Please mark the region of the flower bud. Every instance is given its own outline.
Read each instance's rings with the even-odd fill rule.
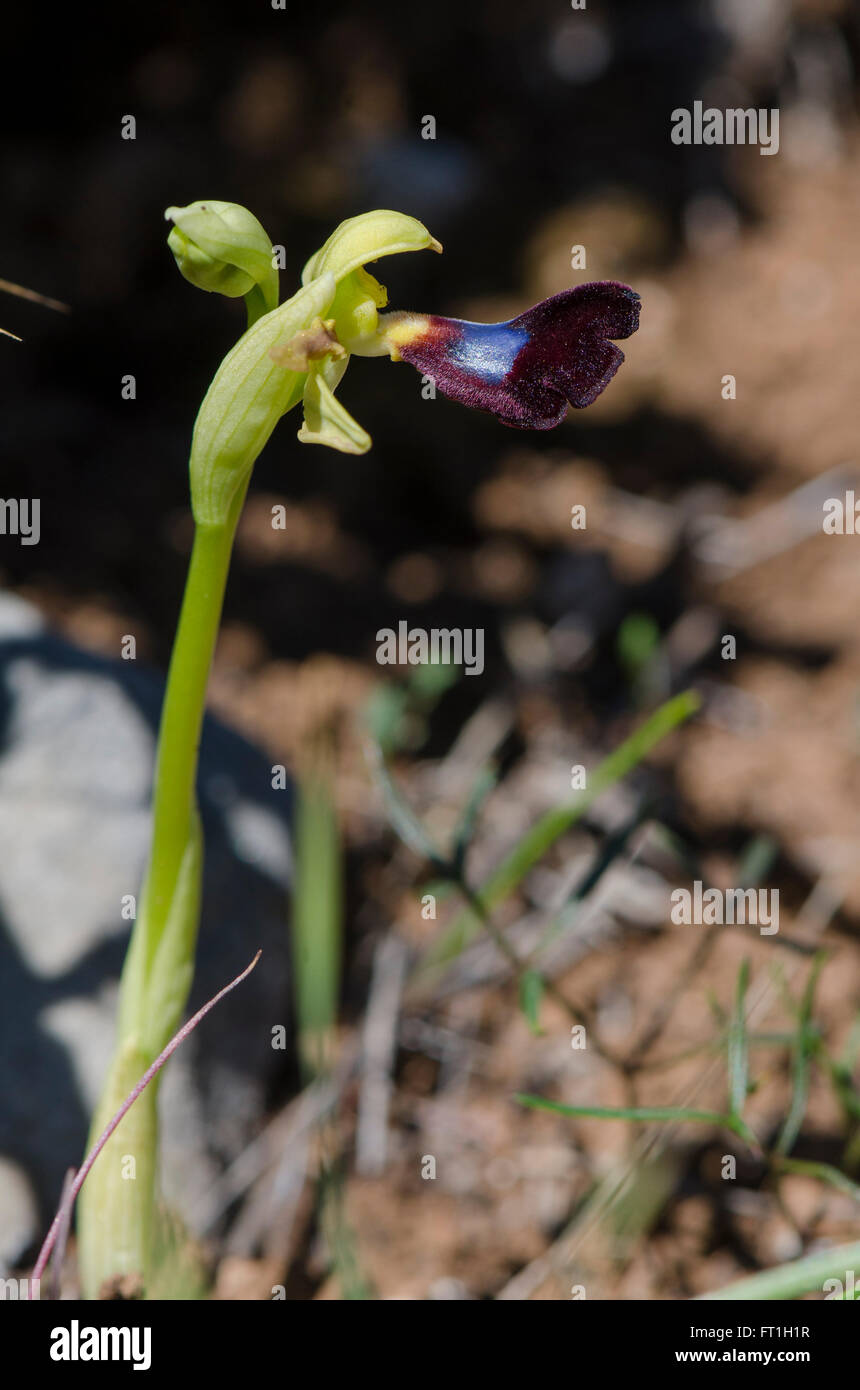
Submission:
[[[273,262],[272,245],[260,222],[245,208],[235,203],[209,200],[195,202],[185,208],[170,207],[164,217],[175,224],[167,240],[182,275],[197,287],[233,298],[245,295],[251,321],[276,307],[278,300],[278,273]]]

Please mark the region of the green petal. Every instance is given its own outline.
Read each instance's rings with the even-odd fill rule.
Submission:
[[[338,284],[336,295],[329,314],[336,320],[338,338],[348,352],[354,352],[364,356],[384,355],[388,350],[386,343],[380,340],[378,333],[379,316],[378,309],[387,303],[387,291],[362,267],[345,276]]]
[[[414,218],[390,210],[376,210],[346,220],[340,224],[324,244],[309,260],[303,270],[302,283],[306,284],[321,274],[330,271],[338,282],[352,272],[381,257],[393,254],[430,248],[441,252],[441,246],[423,225]]]
[[[313,365],[307,376],[304,393],[304,422],[298,434],[299,442],[325,445],[345,453],[364,454],[371,446],[371,438],[335,397],[333,392],[346,367],[346,358],[338,361],[329,360]]]

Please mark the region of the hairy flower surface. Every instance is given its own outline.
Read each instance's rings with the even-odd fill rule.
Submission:
[[[491,413],[504,424],[517,428],[550,429],[564,420],[569,405],[580,408],[590,405],[604,390],[625,357],[612,340],[627,338],[638,329],[640,302],[638,294],[622,282],[607,281],[584,284],[555,295],[506,323],[484,324],[406,312],[393,312],[380,317],[378,330],[393,360],[405,360],[434,381],[438,389],[461,404]]]

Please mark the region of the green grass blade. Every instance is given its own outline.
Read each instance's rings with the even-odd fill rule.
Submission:
[[[326,1067],[337,1017],[342,947],[342,856],[337,818],[327,779],[315,773],[299,781],[295,831],[295,875],[292,934],[295,990],[300,1052],[305,1075],[311,1078]]]
[[[839,1068],[845,1075],[850,1077],[853,1073],[860,1053],[860,1013],[858,1013],[851,1027],[842,1055],[839,1060]]]
[[[458,868],[462,868],[480,810],[489,794],[496,785],[498,774],[497,769],[490,764],[480,770],[467,802],[463,810],[453,835],[452,850],[453,861]]]
[[[748,1045],[745,1014],[745,1003],[750,971],[749,959],[742,962],[738,975],[734,1010],[727,1040],[727,1050],[729,1081],[729,1111],[734,1118],[742,1118],[748,1090],[749,1077],[748,1062]]]
[[[779,855],[779,843],[773,837],[766,835],[753,836],[745,847],[738,866],[737,881],[740,887],[744,889],[758,887],[772,867]]]
[[[834,1166],[823,1162],[786,1158],[781,1158],[777,1161],[778,1171],[812,1177],[827,1183],[860,1204],[860,1187]]]
[[[333,1271],[337,1279],[341,1297],[345,1301],[374,1301],[377,1296],[376,1289],[364,1270],[360,1260],[356,1236],[346,1214],[344,1174],[341,1163],[330,1166],[324,1165],[320,1176],[319,1197],[320,1221]]]
[[[539,819],[477,891],[476,897],[484,912],[490,912],[516,889],[530,871],[559,839],[582,817],[605,790],[631,772],[663,738],[698,711],[702,701],[696,691],[688,690],[665,703],[598,766],[589,780],[589,786],[575,801],[552,809]],[[430,968],[446,964],[455,958],[480,928],[481,919],[473,910],[466,909],[425,957],[424,968]]]
[[[813,962],[798,1012],[792,1064],[792,1096],[790,1108],[775,1147],[776,1155],[782,1157],[790,1153],[800,1131],[808,1102],[811,1062],[816,1046],[817,1036],[812,1025],[812,1013],[817,980],[826,957],[824,953],[818,953]]]
[[[691,1122],[708,1124],[726,1128],[737,1134],[758,1151],[759,1146],[755,1137],[740,1117],[709,1111],[690,1110],[680,1107],[627,1107],[571,1106],[532,1095],[517,1093],[514,1098],[521,1104],[529,1108],[548,1111],[573,1118],[594,1118],[626,1120],[641,1123]]]
[[[625,850],[632,835],[643,823],[650,813],[650,803],[643,801],[628,820],[615,832],[607,837],[605,842],[596,854],[579,882],[550,922],[532,954],[532,960],[536,958],[564,932],[570,930],[575,924],[586,901]]]
[[[431,839],[421,822],[405,801],[392,777],[380,747],[373,743],[369,743],[369,755],[383,794],[386,811],[393,828],[403,842],[415,851],[418,855],[431,861],[438,870],[443,871],[449,867],[444,856]]]
[[[736,1282],[718,1291],[702,1295],[698,1301],[759,1300],[791,1300],[807,1293],[822,1290],[826,1281],[833,1279],[845,1281],[847,1273],[860,1269],[860,1242],[854,1244],[825,1250]]]
[[[520,980],[520,1006],[530,1030],[534,1036],[540,1036],[542,1032],[539,1021],[539,1012],[544,990],[544,982],[540,973],[534,970],[526,970]]]

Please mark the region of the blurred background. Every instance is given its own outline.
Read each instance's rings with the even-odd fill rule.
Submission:
[[[549,433],[516,433],[441,398],[426,400],[411,368],[354,359],[338,395],[375,441],[363,458],[297,445],[298,417],[282,422],[257,466],[236,549],[212,684],[200,787],[210,844],[197,1003],[264,947],[264,962],[164,1086],[166,1191],[198,1242],[217,1296],[313,1298],[567,1298],[574,1282],[599,1298],[685,1298],[857,1231],[857,1201],[810,1169],[781,1179],[750,1158],[733,1184],[720,1180],[725,1134],[535,1114],[511,1099],[526,1090],[578,1105],[725,1104],[719,1046],[743,957],[751,960],[756,1030],[789,1042],[752,1049],[753,1125],[776,1136],[791,1105],[792,1011],[820,947],[828,952],[814,1005],[843,1090],[814,1073],[793,1154],[854,1179],[858,1101],[852,1074],[860,965],[858,540],[822,534],[822,503],[860,485],[856,443],[860,332],[857,82],[860,12],[850,0],[744,0],[487,3],[245,6],[206,4],[128,6],[6,18],[6,47],[21,75],[3,94],[0,277],[67,304],[71,312],[1,296],[3,391],[2,497],[42,499],[39,545],[0,535],[0,907],[7,1056],[0,1124],[1,1255],[10,1269],[26,1262],[81,1149],[106,1052],[127,928],[119,910],[145,859],[152,740],[190,546],[186,460],[195,411],[219,360],[242,330],[244,308],[184,283],[165,244],[164,207],[210,197],[247,204],[287,255],[281,293],[291,294],[305,260],[342,218],[387,205],[424,220],[446,254],[396,257],[379,269],[392,306],[494,322],[581,280],[620,278],[642,295],[642,322],[618,375],[596,405]],[[413,973],[463,903],[401,832],[410,807],[437,844],[448,844],[488,765],[495,771],[467,832],[466,876],[474,888],[546,810],[571,800],[571,766],[594,767],[664,700],[693,684],[705,707],[562,837],[500,907],[496,922],[524,958],[555,924],[545,975],[577,1003],[597,1044],[572,1052],[569,1019],[554,997],[542,999],[539,1033],[506,960],[484,934],[430,976]],[[693,879],[780,889],[781,933],[671,926],[668,891]],[[376,632],[406,619],[412,626],[485,630],[484,675],[377,665]],[[671,143],[671,111],[694,105],[780,109],[780,151]],[[299,924],[322,923],[302,969],[291,968],[288,899],[300,874]],[[290,842],[294,793],[271,788],[272,766],[299,790],[301,835]],[[322,1020],[326,1065],[295,1048]],[[386,802],[373,752],[394,778]],[[289,1043],[273,1052],[270,1030],[283,1023]],[[571,529],[574,505],[587,507],[587,529]],[[119,659],[131,633],[137,662]]]

